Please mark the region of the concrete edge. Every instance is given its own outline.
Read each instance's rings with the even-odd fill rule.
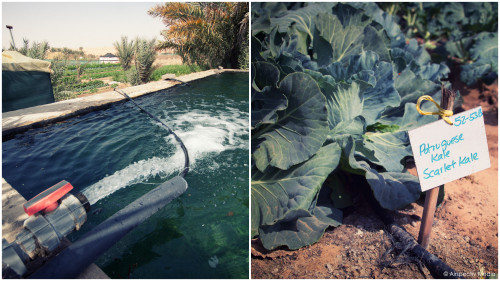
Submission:
[[[2,131],[3,141],[11,139],[14,135],[25,132],[27,130],[41,127],[73,117],[109,107],[113,104],[119,102],[123,101],[127,98],[113,91],[110,91],[94,95],[73,99],[38,106],[2,113]],[[167,80],[161,80],[141,85],[120,89],[133,98],[148,94],[176,86],[179,82]],[[193,73],[177,77],[176,79],[183,82],[190,82],[224,72],[248,72],[248,70],[228,69],[214,69],[205,71]]]
[[[22,206],[26,203],[26,199],[16,190],[2,177],[2,238],[6,239],[10,244],[16,239],[16,235],[22,231],[24,227],[23,222],[29,217],[24,211]]]

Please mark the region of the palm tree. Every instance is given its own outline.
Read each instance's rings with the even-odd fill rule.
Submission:
[[[50,48],[48,42],[45,41],[40,43],[36,42],[33,42],[32,47],[28,49],[27,56],[33,58],[38,59],[42,59],[40,60],[46,59],[47,55],[48,52]]]
[[[121,42],[116,42],[115,41],[114,46],[117,52],[117,56],[118,56],[123,69],[126,71],[126,70],[130,69],[134,54],[134,42],[133,40],[129,42],[128,43],[128,39],[125,35],[121,37]]]
[[[141,83],[147,83],[151,74],[153,70],[152,66],[156,58],[156,51],[155,47],[156,41],[155,39],[150,40],[142,39],[137,38],[134,47],[135,51],[135,62],[138,75]]]
[[[195,63],[201,66],[212,68],[219,66],[234,68],[238,67],[238,59],[245,43],[245,39],[248,35],[248,3],[240,2],[231,3],[227,2],[198,2],[194,3],[168,3],[154,7],[147,12],[154,17],[162,17],[164,24],[169,28],[161,33],[166,40],[159,43],[157,47],[159,49],[174,48],[186,63]]]
[[[234,11],[233,20],[234,31],[236,38],[236,43],[233,47],[233,52],[234,56],[230,57],[234,60],[235,58],[240,68],[248,69],[249,59],[249,43],[248,39],[249,33],[249,12],[248,5],[245,6],[243,2],[238,2]],[[236,62],[232,61],[233,65]]]
[[[48,42],[44,41],[40,43],[36,42],[33,42],[30,48],[29,44],[29,40],[24,38],[23,39],[23,47],[18,51],[22,54],[29,57],[36,59],[42,59],[40,60],[46,59],[47,55],[48,52],[50,48]]]
[[[24,55],[24,56],[28,56],[27,55],[29,48],[29,40],[25,38],[23,38],[23,47],[18,50],[19,52],[20,53]]]

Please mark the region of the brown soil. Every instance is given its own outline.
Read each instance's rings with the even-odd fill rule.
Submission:
[[[498,80],[491,86],[478,85],[467,87],[457,79],[452,79],[453,88],[459,90],[464,100],[462,107],[465,110],[481,105],[484,112],[485,125],[490,154],[491,168],[466,177],[446,185],[445,200],[436,212],[428,250],[467,278],[479,278],[478,273],[489,274],[498,272],[498,92]],[[396,278],[400,279],[433,278],[425,267],[419,267],[415,261],[408,258],[397,258],[394,252],[383,255],[392,248],[390,237],[385,233],[383,224],[367,206],[363,198],[355,198],[355,208],[345,210],[343,223],[340,227],[327,229],[320,241],[310,246],[294,251],[281,249],[269,252],[262,247],[258,239],[252,240],[252,278],[337,278],[341,279],[354,278]],[[422,199],[402,210],[393,212],[396,221],[416,238],[419,232],[423,201]]]

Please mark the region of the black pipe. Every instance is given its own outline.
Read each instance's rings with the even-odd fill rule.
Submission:
[[[163,122],[158,118],[143,108],[132,99],[132,98],[122,91],[115,89],[113,90],[121,94],[127,98],[137,107],[144,112],[150,117],[154,120],[158,122],[167,128],[168,132],[172,134],[181,147],[184,153],[185,157],[185,163],[184,168],[180,175],[180,176],[185,177],[189,170],[189,158],[187,150],[184,144],[180,138],[173,132],[170,127]]]
[[[357,176],[351,176],[351,183],[358,187],[365,196],[370,206],[375,213],[382,220],[388,231],[397,241],[401,242],[408,247],[408,251],[421,260],[426,266],[433,277],[440,279],[461,279],[461,275],[447,264],[434,255],[430,253],[418,243],[412,235],[406,231],[404,227],[397,224],[394,218],[388,210],[383,208],[374,197],[371,190],[361,177]],[[359,181],[356,183],[353,181]]]
[[[188,83],[174,78],[167,78],[163,80],[169,80],[181,83],[182,84],[188,86],[192,86]]]
[[[181,176],[177,176],[172,179],[162,184],[144,195],[113,215],[93,229],[63,251],[39,270],[33,274],[28,278],[45,279],[62,279],[75,278],[96,259],[130,231],[148,218],[171,201],[179,196],[187,190],[187,182]]]
[[[414,255],[420,259],[426,266],[433,277],[437,279],[461,279],[462,275],[458,273],[452,268],[444,262],[434,255],[430,253],[417,242],[403,227],[395,223],[393,223],[387,226],[390,234],[405,245],[410,245],[409,251]]]

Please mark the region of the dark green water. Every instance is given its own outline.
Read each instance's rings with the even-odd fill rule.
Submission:
[[[248,74],[228,73],[192,82],[191,87],[180,86],[136,99],[139,104],[164,121],[178,134],[188,148],[192,168],[186,178],[189,186],[186,192],[132,231],[95,262],[112,278],[249,278],[248,230],[249,196],[248,185]],[[71,235],[69,239],[74,240],[125,206],[161,183],[177,175],[184,165],[184,155],[172,136],[168,136],[165,129],[136,108],[129,102],[125,102],[47,127],[29,131],[3,143],[2,147],[3,163],[3,177],[26,198],[30,199],[40,192],[64,179],[86,195],[93,204],[87,222],[80,231]]]

